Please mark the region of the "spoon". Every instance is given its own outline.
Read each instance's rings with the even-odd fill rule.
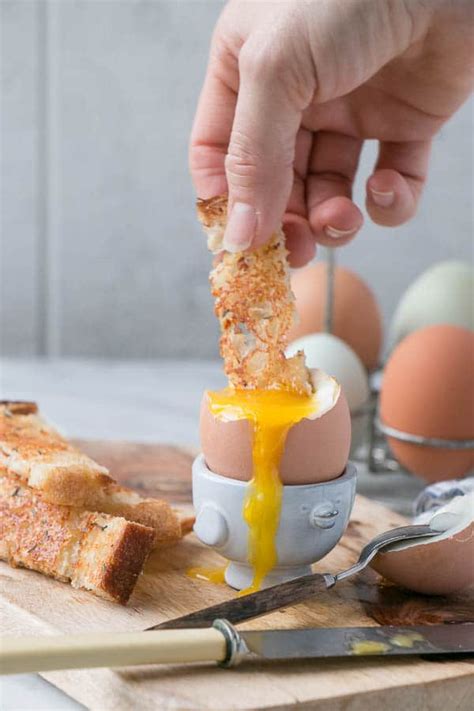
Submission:
[[[357,562],[349,568],[336,574],[327,573],[307,575],[240,597],[158,624],[147,630],[186,628],[199,628],[211,626],[216,619],[224,619],[233,624],[237,624],[285,607],[299,603],[311,597],[315,594],[332,588],[338,582],[361,572],[381,550],[389,549],[393,544],[439,535],[439,526],[435,529],[428,524],[422,525],[410,525],[396,528],[378,535],[365,545],[360,554]]]

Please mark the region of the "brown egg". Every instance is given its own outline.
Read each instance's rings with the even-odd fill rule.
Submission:
[[[449,538],[391,552],[378,554],[371,565],[376,571],[392,582],[415,592],[432,595],[446,595],[463,590],[474,584],[474,524],[471,523],[468,527]]]
[[[335,267],[333,327],[333,334],[347,343],[356,353],[368,369],[372,370],[377,366],[382,342],[382,322],[380,312],[373,293],[358,275],[344,267]],[[324,313],[326,300],[327,266],[323,261],[295,272],[292,278],[292,286],[296,299],[296,304],[299,320],[290,333],[290,341],[311,333],[324,331]]]
[[[400,343],[389,359],[383,377],[380,406],[380,416],[383,424],[414,435],[456,440],[474,439],[474,334],[466,329],[449,325],[437,325],[422,329],[411,334]],[[429,481],[436,481],[461,477],[472,468],[474,461],[474,450],[453,450],[425,446],[400,441],[392,437],[388,440],[394,455],[405,468]]]
[[[330,480],[342,474],[346,466],[350,449],[351,428],[349,408],[343,393],[339,391],[338,399],[333,407],[325,414],[315,419],[304,419],[292,427],[288,433],[280,468],[280,476],[284,484],[304,484]],[[230,478],[246,481],[252,477],[252,435],[250,423],[246,420],[232,421],[223,421],[213,416],[208,407],[208,397],[205,392],[201,405],[200,426],[201,446],[207,465],[213,472]]]

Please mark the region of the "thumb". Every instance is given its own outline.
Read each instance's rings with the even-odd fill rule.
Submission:
[[[301,111],[292,100],[281,77],[286,73],[274,58],[261,51],[257,53],[243,46],[239,58],[240,84],[233,125],[225,165],[228,188],[228,219],[224,240],[224,248],[232,252],[242,251],[250,247],[256,247],[266,242],[281,222],[289,199],[293,183],[293,165],[297,132],[301,122]]]

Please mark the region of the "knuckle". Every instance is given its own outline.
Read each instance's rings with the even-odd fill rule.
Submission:
[[[313,64],[309,57],[306,45],[302,43],[298,44],[294,41],[283,41],[280,35],[274,33],[270,34],[256,33],[241,48],[239,56],[239,69],[241,76],[245,77],[255,84],[262,84],[276,93],[284,100],[302,109],[309,105],[314,95],[316,83]]]
[[[336,186],[344,192],[344,194],[351,195],[352,191],[353,178],[341,171],[333,170],[323,170],[313,174],[316,179],[323,184],[330,184]]]
[[[224,160],[225,150],[223,147],[217,146],[213,146],[197,143],[192,143],[189,150],[189,165],[192,170],[199,170],[203,168],[222,168]]]
[[[249,41],[242,48],[239,57],[239,68],[241,73],[256,80],[267,79],[281,74],[286,64],[284,52],[279,48],[265,41],[260,41],[257,37]]]
[[[225,160],[225,168],[228,180],[234,184],[238,184],[244,187],[260,184],[263,180],[262,169],[260,163],[252,151],[248,150],[241,146],[228,147],[230,148]]]
[[[196,171],[201,170],[204,166],[208,164],[210,156],[210,152],[208,147],[197,144],[192,144],[190,147],[188,156],[189,164],[191,171]]]
[[[225,82],[231,85],[233,89],[237,89],[235,78],[238,73],[238,47],[232,39],[226,36],[218,35],[213,39],[209,59],[209,67],[215,74]]]
[[[272,140],[257,139],[253,140],[245,133],[234,128],[225,161],[225,169],[229,178],[239,179],[256,184],[262,184],[266,182],[273,182],[276,176],[289,174],[293,175],[294,150],[290,145],[286,151],[281,144]]]

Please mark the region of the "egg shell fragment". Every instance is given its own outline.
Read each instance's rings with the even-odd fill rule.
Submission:
[[[434,595],[447,595],[464,589],[474,584],[474,525],[450,538],[439,542],[435,542],[428,546],[420,546],[391,553],[379,554],[372,565],[375,570],[386,578],[398,585],[419,593]]]
[[[313,333],[302,337],[292,342],[288,347],[286,352],[287,356],[292,356],[300,350],[305,353],[307,366],[311,368],[320,368],[336,379],[341,386],[347,399],[352,419],[352,440],[351,451],[354,451],[367,440],[369,429],[369,419],[368,414],[362,414],[361,409],[367,406],[370,396],[370,391],[368,375],[366,369],[357,355],[346,343],[332,334],[324,333]]]
[[[474,494],[458,497],[435,513],[434,518],[440,518],[441,512],[457,511],[460,523],[450,531],[442,533],[421,543],[414,542],[406,547],[400,544],[387,553],[379,553],[371,563],[371,567],[393,583],[419,593],[433,595],[447,595],[461,591],[474,585]]]

